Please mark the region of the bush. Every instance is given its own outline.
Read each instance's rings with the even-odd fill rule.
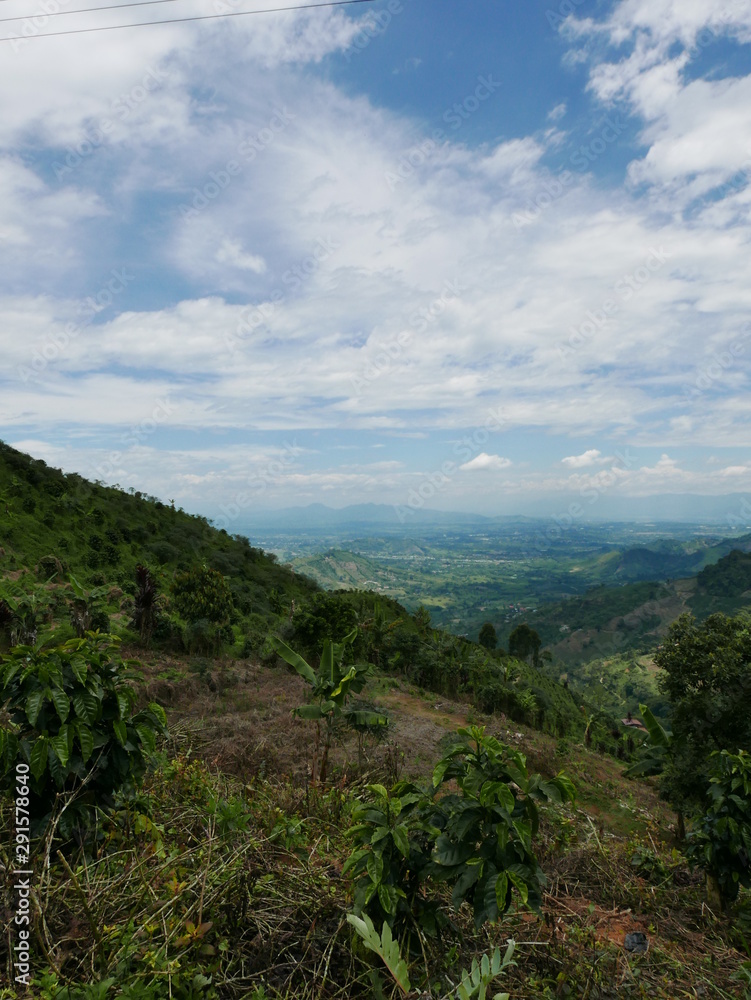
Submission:
[[[126,682],[126,666],[119,656],[113,637],[90,635],[83,639],[72,639],[60,646],[44,649],[19,646],[3,657],[0,669],[0,694],[12,721],[10,728],[0,728],[0,789],[7,790],[14,784],[16,763],[25,763],[30,768],[31,813],[41,826],[52,811],[59,793],[78,792],[86,782],[85,792],[78,797],[75,809],[68,809],[59,830],[66,836],[77,822],[88,819],[98,805],[111,806],[114,794],[140,780],[144,773],[148,755],[154,751],[156,736],[166,733],[166,718],[160,706],[154,704],[134,715],[135,692]]]
[[[709,808],[688,836],[687,856],[693,864],[702,867],[716,884],[723,909],[735,900],[741,886],[751,887],[751,755],[741,750],[736,755],[723,750],[712,755],[716,773],[711,779],[708,795]]]
[[[491,737],[479,726],[458,730],[458,738],[434,769],[432,787],[424,790],[405,782],[397,783],[390,793],[381,785],[369,786],[372,797],[353,812],[355,849],[345,867],[355,875],[355,909],[410,936],[417,922],[427,934],[433,934],[448,921],[438,902],[423,891],[433,882],[452,885],[452,904],[457,910],[465,900],[472,906],[476,927],[498,919],[509,907],[515,890],[524,904],[539,910],[544,876],[532,850],[532,839],[539,827],[538,802],[574,800],[573,784],[563,775],[547,781],[539,775],[528,776],[525,757]],[[457,789],[437,797],[445,788]]]
[[[204,620],[211,625],[222,626],[229,624],[232,610],[232,599],[231,592],[223,576],[218,572],[204,565],[175,575],[172,585],[173,605],[179,614],[189,623],[195,623]]]

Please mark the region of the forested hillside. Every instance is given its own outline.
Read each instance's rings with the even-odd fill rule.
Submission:
[[[675,590],[653,582],[597,591],[541,615],[541,632],[518,620],[501,647],[493,623],[485,622],[478,643],[434,627],[424,606],[410,614],[398,601],[363,589],[326,592],[249,543],[157,499],[85,482],[4,446],[0,451],[0,862],[8,874],[20,860],[38,880],[28,914],[33,933],[11,957],[12,905],[6,905],[0,960],[6,979],[0,997],[54,1000],[355,1000],[392,995],[467,1000],[503,985],[516,1000],[570,996],[609,997],[617,979],[631,996],[731,998],[748,973],[740,952],[751,875],[735,840],[718,842],[705,801],[714,781],[720,797],[739,780],[751,786],[745,750],[751,739],[746,712],[749,647],[744,621],[714,615],[702,626],[682,618],[669,633],[676,637],[649,667],[631,653],[610,650],[608,683],[583,661],[563,670],[556,621],[564,612],[584,635],[609,625],[608,612],[628,624],[651,605],[666,615]],[[731,553],[691,593],[713,601],[743,598],[746,564]],[[726,770],[717,770],[701,739],[710,724]],[[29,816],[28,832],[17,840],[19,801]],[[739,831],[747,820],[731,802]],[[680,839],[687,820],[696,841]],[[673,726],[662,729],[653,709]]]

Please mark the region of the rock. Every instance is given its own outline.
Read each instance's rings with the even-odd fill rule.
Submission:
[[[648,949],[648,940],[645,934],[641,932],[633,932],[625,935],[624,946],[627,951],[635,953],[646,953]]]

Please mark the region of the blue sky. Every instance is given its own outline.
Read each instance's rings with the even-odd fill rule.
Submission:
[[[507,0],[395,0],[44,39],[46,31],[267,7],[252,0],[177,0],[169,6],[44,18],[30,0],[6,0],[3,48],[0,141],[0,301],[5,362],[0,375],[0,437],[58,467],[167,498],[203,514],[322,502],[403,504],[420,495],[428,506],[493,513],[547,502],[554,513],[572,496],[751,493],[749,358],[751,354],[751,0]]]

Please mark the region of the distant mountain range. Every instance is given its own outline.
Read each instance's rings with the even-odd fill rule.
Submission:
[[[489,525],[495,523],[528,523],[535,520],[550,521],[567,516],[565,512],[574,510],[579,521],[673,522],[718,524],[728,530],[751,530],[751,497],[737,493],[720,496],[708,496],[692,494],[666,494],[641,497],[599,496],[595,504],[589,505],[576,495],[541,499],[525,502],[526,515],[502,514],[492,516],[460,511],[444,511],[424,508],[414,509],[386,504],[366,503],[334,508],[320,503],[265,511],[260,510],[246,516],[242,527],[277,529],[288,527],[298,531],[363,525],[376,525],[408,530],[410,525]]]

